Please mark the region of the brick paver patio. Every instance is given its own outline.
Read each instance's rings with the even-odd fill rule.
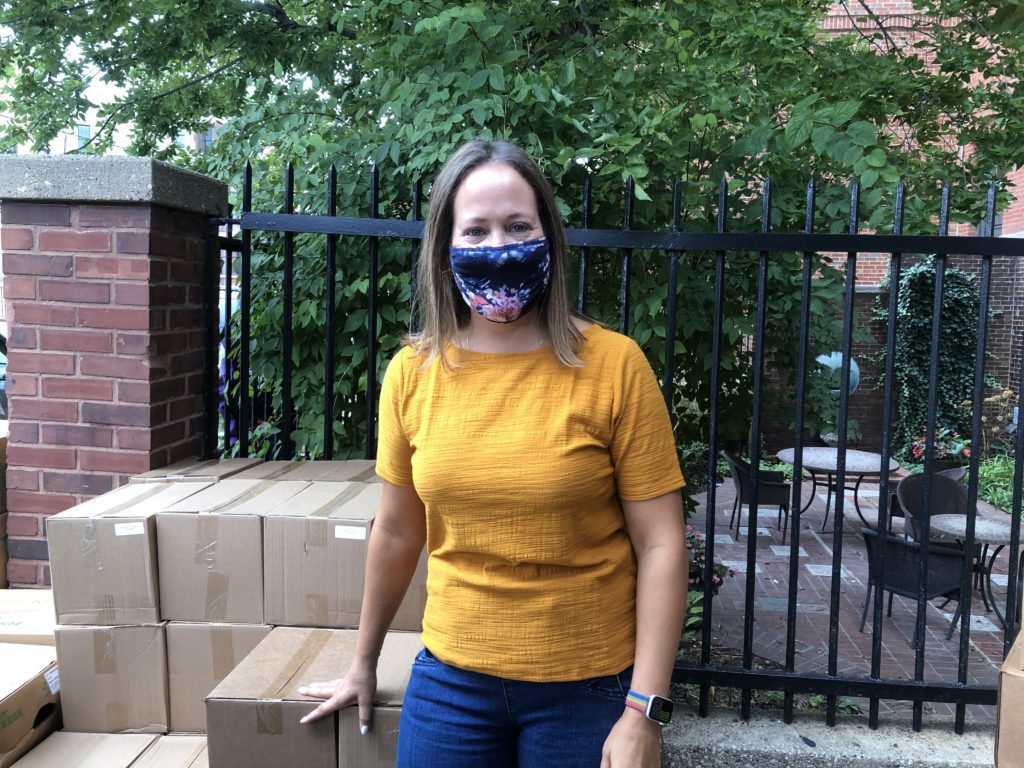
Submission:
[[[825,493],[821,493],[802,517],[799,526],[800,563],[796,627],[796,670],[827,674],[830,594],[833,568],[833,532],[831,515],[826,532],[819,532],[825,510]],[[777,508],[759,511],[753,651],[755,655],[779,664],[785,663],[790,561],[789,538],[784,546],[776,526]],[[838,670],[841,675],[866,675],[870,674],[873,600],[863,634],[858,629],[867,583],[867,559],[851,491],[846,496],[839,615]],[[739,542],[728,526],[735,493],[729,478],[716,490],[715,560],[734,567],[738,574],[727,581],[714,601],[712,632],[715,648],[742,649],[747,547],[747,508],[743,507],[743,528]],[[971,685],[995,685],[1003,655],[1003,631],[995,615],[986,611],[979,594],[974,592],[967,681]],[[915,652],[911,647],[917,603],[897,596],[894,600],[892,616],[883,618],[881,673],[884,678],[914,680]],[[956,604],[940,610],[941,599],[928,604],[924,675],[927,681],[957,682],[960,631],[955,631],[951,640],[945,639]],[[878,486],[865,483],[860,490],[860,508],[869,522],[877,517]],[[1005,601],[1008,548],[996,559],[994,583],[997,600]],[[994,723],[995,707],[967,706],[967,721]],[[945,719],[955,714],[953,705],[925,703],[926,719]],[[881,701],[881,713],[909,717],[912,706],[909,702]],[[705,531],[705,493],[698,496],[700,510],[690,523],[696,530]],[[979,501],[979,516],[1007,518],[1004,513]],[[803,483],[804,504],[810,496],[810,482]],[[855,702],[866,712],[867,700]]]

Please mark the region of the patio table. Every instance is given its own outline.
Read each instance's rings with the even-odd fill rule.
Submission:
[[[828,493],[826,504],[825,518],[820,530],[824,531],[827,524],[832,495],[835,490],[837,499],[839,494],[834,478],[838,470],[839,449],[831,447],[802,448],[802,468],[810,473],[812,481],[811,497],[800,511],[802,515],[811,504],[819,486],[826,486]],[[879,477],[882,458],[880,454],[852,449],[845,449],[845,475],[844,490],[853,490],[855,509],[862,522],[869,527],[875,527],[863,517],[860,509],[858,495],[861,484],[866,477]],[[780,461],[791,465],[795,464],[795,448],[786,448],[778,452],[777,456]],[[896,460],[889,458],[889,472],[899,469],[899,464]],[[847,482],[852,477],[857,479],[852,487]],[[824,480],[819,479],[824,474]]]
[[[1011,528],[1008,521],[976,517],[974,543],[983,545],[984,549],[978,563],[975,567],[982,576],[981,584],[983,601],[996,615],[1004,628],[1005,620],[993,595],[992,582],[992,572],[995,560],[1001,551],[1011,543]],[[954,540],[962,545],[966,538],[967,515],[947,514],[930,517],[930,530],[936,539]],[[990,546],[992,548],[990,556],[985,554]]]

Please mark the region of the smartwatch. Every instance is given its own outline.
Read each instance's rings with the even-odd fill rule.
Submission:
[[[630,689],[626,697],[626,705],[643,713],[646,717],[663,726],[669,723],[673,714],[674,704],[670,699],[658,695],[646,696]]]

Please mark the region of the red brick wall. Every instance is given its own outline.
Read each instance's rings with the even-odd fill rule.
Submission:
[[[8,393],[10,406],[7,485],[9,552],[8,578],[14,586],[49,583],[44,527],[45,517],[126,482],[128,477],[198,453],[202,411],[203,321],[202,298],[203,216],[151,205],[4,203],[0,209],[5,298],[9,325]]]

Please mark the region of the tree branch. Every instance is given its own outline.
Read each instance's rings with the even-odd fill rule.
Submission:
[[[241,62],[243,57],[239,56],[223,65],[201,76],[194,78],[179,85],[150,97],[152,102],[169,96],[210,79]],[[85,149],[100,137],[114,118],[127,107],[138,103],[139,99],[129,99],[121,104],[108,116],[89,140],[79,147],[67,154],[75,154]]]

